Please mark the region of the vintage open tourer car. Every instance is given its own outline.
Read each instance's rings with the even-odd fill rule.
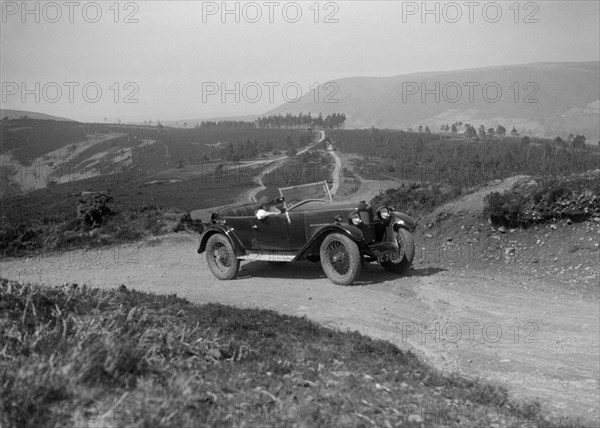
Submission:
[[[364,201],[356,202],[333,202],[327,183],[321,182],[278,189],[281,196],[267,202],[271,215],[261,219],[257,215],[262,203],[251,203],[218,210],[212,213],[210,222],[204,225],[200,238],[198,253],[206,253],[207,264],[214,275],[221,280],[232,280],[239,270],[241,260],[267,261],[274,263],[296,262],[301,260],[320,261],[325,274],[334,284],[347,285],[353,282],[359,273],[362,264],[377,261],[389,272],[402,273],[409,268],[414,258],[415,248],[412,233],[415,227],[415,221],[407,215],[396,211],[391,207],[380,207],[376,210]]]

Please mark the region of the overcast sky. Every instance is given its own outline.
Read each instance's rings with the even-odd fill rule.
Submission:
[[[2,108],[36,111],[83,121],[111,121],[118,117],[123,121],[166,120],[262,113],[284,102],[282,87],[288,83],[287,97],[294,98],[297,87],[308,93],[313,84],[350,76],[387,76],[423,71],[451,70],[509,64],[554,61],[599,61],[600,1],[520,1],[515,8],[515,1],[485,2],[426,2],[430,13],[422,15],[422,2],[388,1],[286,2],[226,2],[229,13],[224,15],[223,2],[157,1],[113,2],[28,2],[24,12],[21,1],[2,1],[1,51]],[[222,83],[232,91],[223,103],[221,96]],[[236,82],[240,85],[239,102],[235,102]]]

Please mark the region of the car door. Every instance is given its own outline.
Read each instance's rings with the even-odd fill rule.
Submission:
[[[304,247],[307,241],[307,237],[305,229],[305,216],[304,212],[294,210],[290,210],[287,214],[289,218],[288,233],[288,243],[290,250],[299,250]]]
[[[227,225],[231,228],[233,232],[245,248],[249,250],[256,249],[255,234],[254,225],[253,221],[257,218],[253,216],[243,216],[241,217],[230,217],[226,218]]]
[[[253,223],[254,237],[259,249],[264,250],[277,250],[284,251],[289,250],[289,241],[288,237],[289,229],[288,216],[284,213],[272,215],[260,220],[254,216]]]

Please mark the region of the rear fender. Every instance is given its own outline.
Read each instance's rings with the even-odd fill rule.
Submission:
[[[211,236],[218,233],[226,236],[229,240],[233,246],[236,257],[242,256],[246,253],[245,249],[233,231],[233,230],[225,226],[216,224],[211,224],[205,228],[200,238],[200,243],[197,251],[200,255],[205,251],[207,242],[210,237]]]
[[[345,224],[332,224],[320,229],[303,247],[292,261],[297,261],[308,257],[312,253],[318,250],[322,242],[326,236],[332,233],[340,233],[348,237],[358,243],[364,242],[364,236],[361,230],[356,226]]]

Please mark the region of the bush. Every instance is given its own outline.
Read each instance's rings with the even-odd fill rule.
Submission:
[[[115,213],[106,205],[114,199],[106,192],[83,192],[79,201],[77,208],[77,218],[82,221],[87,225],[91,227],[97,227],[104,223],[108,217],[115,215]]]
[[[356,178],[356,175],[351,171],[348,168],[344,167],[342,169],[342,173],[344,177],[352,178]]]
[[[491,219],[493,224],[509,227],[520,226],[521,219],[523,215],[522,207],[523,199],[520,195],[512,193],[502,193],[494,192],[487,195],[484,199],[485,206],[483,215]]]
[[[600,169],[592,172],[560,178],[552,177],[544,177],[533,180],[526,184],[518,184],[511,190],[501,194],[496,192],[486,195],[483,215],[491,220],[494,225],[509,227],[525,227],[532,224],[553,221],[557,219],[569,219],[576,222],[586,220],[600,215]]]
[[[429,184],[414,183],[410,184],[403,184],[400,188],[392,189],[388,189],[372,199],[371,203],[375,208],[383,205],[392,206],[399,210],[414,216],[428,214],[437,207],[460,195],[461,191],[460,188],[453,186],[445,186],[437,184]]]

